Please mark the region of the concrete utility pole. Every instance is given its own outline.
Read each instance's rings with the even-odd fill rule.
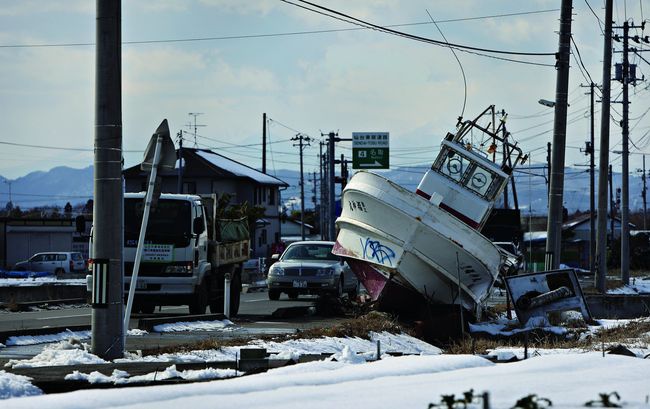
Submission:
[[[601,126],[600,146],[599,169],[598,187],[597,240],[597,254],[595,282],[597,290],[601,293],[605,293],[605,284],[607,273],[607,191],[607,171],[609,163],[609,139],[611,76],[612,38],[612,20],[613,0],[605,0],[605,9],[604,37],[603,60],[602,91]]]
[[[262,173],[266,173],[266,153],[267,131],[267,118],[266,113],[263,113],[263,118],[262,139]]]
[[[178,172],[177,193],[181,194],[183,191],[183,144],[182,146],[183,140],[183,132],[181,129],[178,134],[179,147],[178,156],[178,167],[179,165]]]
[[[590,175],[590,253],[589,264],[591,273],[595,275],[596,255],[596,249],[595,206],[595,181],[594,138],[594,89],[596,85],[593,82],[589,84],[590,90],[590,140],[587,144],[585,151],[586,155],[590,155],[590,163],[589,167]]]
[[[558,53],[557,70],[554,130],[552,149],[552,170],[550,183],[549,208],[547,234],[545,268],[548,270],[557,269],[560,263],[563,202],[564,164],[565,154],[567,107],[568,101],[569,67],[572,9],[572,0],[562,0],[560,22],[559,47]]]
[[[335,142],[337,141],[338,133],[330,132],[328,136],[328,182],[329,192],[328,197],[329,201],[328,228],[328,240],[334,241],[336,239],[335,224],[336,213],[335,192]]]
[[[299,144],[293,144],[294,147],[297,146],[299,147],[300,162],[300,177],[301,199],[301,240],[305,241],[304,216],[305,211],[304,196],[304,184],[303,161],[303,152],[305,147],[310,145],[309,143],[311,139],[301,134],[298,134],[290,140],[295,141],[299,141]]]
[[[646,186],[646,174],[645,157],[645,153],[643,156],[642,183],[643,183],[642,193],[643,207],[643,215],[644,217],[643,222],[644,230],[647,230],[647,208],[646,195],[647,191]]]
[[[324,223],[326,210],[324,207],[325,202],[324,197],[324,179],[323,175],[324,161],[323,150],[324,142],[320,141],[319,144],[320,153],[319,154],[319,178],[320,196],[319,219],[319,223],[320,235],[322,241],[325,237],[325,232]]]
[[[95,262],[93,266],[92,323],[92,334],[91,347],[93,353],[106,360],[124,357],[123,314],[122,228],[123,224],[122,139],[121,82],[121,0],[96,0],[96,62],[95,119],[94,196],[93,257]]]

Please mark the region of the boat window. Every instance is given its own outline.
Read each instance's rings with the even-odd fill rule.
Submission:
[[[465,183],[466,187],[474,191],[480,195],[485,197],[489,190],[496,175],[486,169],[478,165],[473,167],[469,176]]]
[[[460,182],[470,163],[468,159],[457,153],[452,150],[446,149],[443,161],[439,164],[442,165],[438,168],[438,172],[439,172],[455,181]]]

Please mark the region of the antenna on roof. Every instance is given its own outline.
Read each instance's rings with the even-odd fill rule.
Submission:
[[[197,127],[204,127],[208,125],[202,124],[197,124],[197,116],[201,115],[204,113],[196,112],[191,112],[187,114],[194,117],[194,121],[193,125],[191,122],[186,125],[190,130],[191,131],[193,126],[194,146],[194,148],[198,148],[197,139]]]

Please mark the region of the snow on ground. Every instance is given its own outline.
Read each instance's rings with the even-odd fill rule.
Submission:
[[[7,346],[31,345],[56,342],[69,339],[71,338],[79,340],[86,339],[90,339],[92,333],[90,330],[84,331],[75,331],[67,330],[56,334],[51,334],[35,336],[25,335],[27,336],[12,336],[7,339]],[[127,331],[129,336],[143,336],[149,333],[147,331],[139,329],[131,329]]]
[[[99,372],[97,370],[87,374],[77,370],[65,376],[64,380],[76,380],[87,381],[92,384],[107,383],[112,383],[116,385],[149,381],[157,381],[178,378],[189,380],[205,380],[225,378],[229,378],[242,375],[242,373],[232,369],[220,369],[210,368],[199,370],[188,370],[178,371],[175,365],[171,365],[163,371],[153,372],[143,375],[129,376],[128,372],[115,369],[110,377]]]
[[[34,286],[48,285],[51,284],[61,285],[86,286],[86,279],[58,279],[55,277],[38,277],[36,278],[0,278],[0,287]]]
[[[565,353],[535,357],[510,364],[494,364],[480,357],[468,355],[432,355],[387,357],[379,361],[363,363],[327,360],[296,365],[270,370],[265,373],[225,380],[168,386],[137,387],[124,389],[85,390],[68,393],[27,397],[5,401],[3,407],[63,409],[89,408],[98,409],[114,407],[172,409],[180,407],[206,407],[207,402],[223,407],[262,408],[266,409],[354,407],[383,408],[426,408],[431,403],[439,403],[442,394],[459,394],[472,389],[477,393],[489,391],[490,406],[496,408],[510,408],[519,399],[530,394],[551,400],[554,408],[575,408],[597,398],[599,393],[618,392],[625,408],[648,408],[646,401],[650,393],[647,376],[650,371],[650,360],[614,355],[602,356],[598,353]],[[482,406],[477,402],[472,407],[477,408]]]
[[[107,363],[106,361],[87,351],[87,345],[81,343],[72,337],[70,340],[66,340],[52,345],[46,345],[42,352],[28,360],[9,360],[5,365],[6,367],[15,368],[40,367],[47,366],[70,365],[95,364]]]
[[[608,290],[607,293],[610,294],[650,294],[650,277],[630,277],[630,284],[617,288]]]
[[[226,330],[230,330],[234,329],[234,324],[228,320],[218,320],[214,321],[205,321],[179,322],[155,325],[152,329],[156,332],[172,332],[195,331],[205,331]]]
[[[30,382],[32,378],[9,373],[4,370],[0,370],[0,400],[19,397],[39,395],[43,392],[38,388],[34,386]],[[8,407],[3,405],[4,408]]]

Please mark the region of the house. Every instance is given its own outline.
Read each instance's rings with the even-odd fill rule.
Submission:
[[[284,218],[281,223],[281,232],[282,240],[285,244],[289,244],[293,242],[302,240],[302,236],[301,227],[303,225],[299,220],[295,220],[287,218]],[[320,240],[320,235],[313,234],[314,227],[310,224],[304,223],[304,230],[305,240]]]
[[[569,265],[578,268],[589,269],[590,245],[590,215],[588,214],[567,222],[562,225],[562,246],[561,263]],[[538,268],[535,270],[540,272],[544,265],[547,231],[533,231],[524,233],[522,250],[527,253],[527,260]],[[608,214],[607,219],[607,226],[608,240],[611,240],[613,226],[613,235],[615,240],[619,240],[621,233],[621,220],[616,217],[613,220]],[[594,221],[597,229],[597,224],[596,220],[597,216],[594,216]],[[636,226],[632,224],[629,224],[631,229]]]
[[[251,257],[267,257],[270,253],[272,244],[280,241],[280,227],[279,210],[281,189],[288,187],[288,183],[209,150],[203,149],[182,148],[182,172],[179,172],[178,159],[174,170],[160,171],[161,183],[161,191],[167,193],[206,194],[216,193],[220,195],[226,193],[232,195],[231,204],[240,204],[246,202],[253,206],[262,206],[265,214],[256,221],[255,228],[251,233]],[[137,192],[146,190],[148,179],[148,173],[141,170],[139,164],[124,170],[124,174],[127,192]]]

